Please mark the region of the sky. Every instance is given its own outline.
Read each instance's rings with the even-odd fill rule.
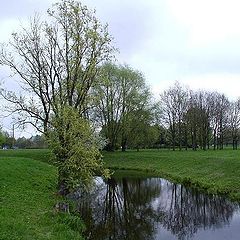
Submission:
[[[108,23],[109,31],[114,38],[114,45],[120,50],[116,57],[120,63],[125,63],[142,72],[156,97],[176,81],[188,86],[192,89],[205,89],[224,93],[231,99],[236,99],[240,94],[240,1],[235,0],[125,0],[82,0],[91,9],[96,9],[96,14],[102,23]],[[47,9],[56,1],[50,0],[1,0],[0,15],[0,42],[7,42],[13,31],[18,30],[20,25],[24,25],[35,12],[45,13]],[[11,79],[7,77],[8,73],[6,69],[0,68],[0,81],[3,80],[7,86],[14,86]]]

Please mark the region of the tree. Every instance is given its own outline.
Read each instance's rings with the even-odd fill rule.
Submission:
[[[144,119],[143,115],[146,116],[146,110],[150,115],[151,103],[150,105],[151,95],[143,77],[142,73],[133,69],[127,65],[117,65],[109,63],[102,67],[102,70],[99,76],[100,80],[93,90],[95,98],[95,112],[94,117],[98,119],[103,133],[109,142],[107,149],[113,151],[119,141],[123,151],[126,150],[128,142],[136,132],[136,127],[140,131],[137,123],[140,119]]]
[[[231,102],[228,111],[228,123],[231,134],[232,140],[233,151],[235,149],[237,149],[239,137],[240,118],[240,99],[236,100],[238,101]]]
[[[63,169],[67,169],[63,165],[69,166],[71,162],[69,154],[71,143],[75,139],[77,141],[82,141],[78,134],[74,134],[70,123],[66,116],[65,112],[71,112],[76,119],[78,113],[80,122],[84,122],[83,120],[89,95],[89,91],[95,80],[100,65],[111,57],[114,49],[111,45],[111,37],[107,30],[107,26],[103,26],[95,16],[95,12],[89,10],[78,1],[70,0],[64,0],[59,3],[55,4],[52,9],[48,11],[49,19],[42,21],[37,15],[33,18],[29,26],[14,34],[12,39],[8,45],[3,45],[0,54],[0,64],[7,66],[16,74],[20,77],[24,93],[19,95],[13,92],[1,91],[2,96],[9,102],[12,103],[10,111],[20,114],[19,121],[24,124],[29,123],[45,134],[46,138],[51,142],[56,141],[60,149],[64,150],[59,155],[53,147],[58,168],[59,178],[59,186],[64,189],[63,193],[67,193],[68,191],[71,178],[75,176],[68,171],[64,172]],[[64,133],[71,132],[67,137],[72,139],[66,139],[62,134],[62,125],[66,128]],[[83,164],[80,170],[85,177],[85,171],[88,171],[87,165]],[[86,156],[92,157],[90,153]],[[92,174],[92,167],[89,173]],[[72,179],[74,184],[76,179]],[[89,159],[85,159],[87,163]]]
[[[208,147],[209,149],[210,141],[211,130],[210,125],[210,118],[212,111],[212,107],[214,106],[212,103],[213,98],[214,94],[210,92],[203,91],[199,91],[195,92],[191,91],[190,96],[189,103],[189,107],[186,116],[187,125],[191,140],[192,150],[196,150],[198,144],[202,149],[206,150]]]
[[[229,107],[229,102],[225,95],[216,92],[212,95],[211,112],[211,123],[210,123],[213,130],[213,139],[214,151],[217,147],[219,149],[223,149],[224,133],[225,130],[227,126],[227,110]]]
[[[74,108],[68,106],[64,108],[60,115],[55,117],[52,123],[53,128],[52,131],[50,129],[49,137],[50,141],[49,142],[51,148],[54,154],[55,160],[58,164],[59,178],[59,190],[62,195],[68,194],[71,189],[75,189],[76,187],[87,188],[93,181],[93,176],[96,172],[100,173],[104,176],[109,176],[109,172],[103,168],[103,164],[101,160],[101,155],[99,151],[101,147],[98,140],[95,135],[94,131],[92,130],[88,121],[80,116],[75,110]]]
[[[128,123],[129,127],[128,140],[128,146],[131,148],[135,148],[139,151],[140,148],[148,148],[153,147],[153,146],[157,140],[158,136],[158,129],[155,125],[154,127],[152,120],[153,121],[152,117],[153,113],[152,114],[153,109],[146,109],[144,110],[140,109],[140,110],[132,112],[132,116],[131,119],[129,119]]]
[[[1,125],[0,128],[0,147],[1,149],[6,141],[6,137],[3,131],[2,130]]]
[[[182,148],[183,137],[185,133],[184,128],[184,117],[186,113],[188,108],[188,104],[189,94],[187,89],[179,84],[178,82],[175,82],[174,86],[169,88],[169,89],[164,91],[160,96],[160,104],[162,108],[162,118],[165,123],[168,127],[170,131],[172,146],[173,150],[174,150],[178,140],[179,149],[181,150]]]
[[[16,141],[15,145],[19,148],[24,148],[22,149],[27,148],[31,148],[32,146],[30,139],[24,138],[26,137],[20,137],[22,138],[18,138]]]
[[[36,148],[34,149],[43,148],[47,148],[48,146],[45,138],[44,135],[36,135],[29,138],[23,137],[18,138],[15,143],[15,146],[19,148]]]
[[[121,129],[121,145],[122,151],[126,151],[130,138],[134,135],[143,133],[146,129],[145,127],[151,124],[152,112],[151,100],[152,97],[148,87],[145,82],[145,79],[142,73],[130,67],[126,65],[121,67],[121,71],[122,99],[122,104]],[[145,126],[141,126],[143,123]]]
[[[98,126],[102,129],[102,133],[106,138],[108,142],[105,148],[109,151],[114,151],[117,147],[119,141],[119,137],[121,128],[122,105],[122,94],[121,77],[120,70],[118,66],[110,63],[107,63],[102,66],[98,76],[99,80],[95,85],[93,89],[94,100],[94,104],[93,119],[98,122]]]

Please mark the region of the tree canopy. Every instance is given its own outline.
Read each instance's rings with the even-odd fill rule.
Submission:
[[[74,0],[63,0],[58,3],[54,4],[52,8],[48,10],[48,19],[44,21],[37,15],[32,18],[29,26],[24,27],[17,32],[12,34],[12,38],[8,44],[1,47],[0,54],[0,64],[9,67],[13,73],[19,77],[19,83],[24,91],[20,94],[2,89],[1,94],[4,99],[11,103],[10,111],[19,114],[19,122],[23,124],[30,123],[40,131],[44,133],[51,143],[54,141],[60,145],[59,149],[65,149],[69,151],[72,141],[82,141],[86,142],[86,139],[80,137],[81,133],[75,131],[66,116],[66,112],[74,115],[83,125],[82,129],[84,137],[85,131],[88,132],[90,127],[84,123],[84,116],[89,96],[89,91],[95,80],[100,65],[112,57],[114,48],[111,44],[112,38],[109,34],[106,25],[102,25],[95,15],[95,12],[90,10],[79,2]],[[60,155],[56,154],[55,147],[53,147],[59,172],[59,186],[67,185],[64,187],[69,189],[68,183],[76,180],[68,171],[62,172],[72,162],[67,151],[61,151]],[[88,148],[83,148],[86,153],[85,158],[86,164],[81,164],[81,171],[83,174],[89,167],[87,163],[91,160],[92,156],[87,154]],[[63,135],[61,130],[64,125],[67,136]],[[67,164],[63,169],[62,164]],[[93,174],[92,169],[88,174]],[[97,167],[97,163],[92,164]]]

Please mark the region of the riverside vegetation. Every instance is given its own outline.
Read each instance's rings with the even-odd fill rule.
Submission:
[[[239,150],[235,150],[225,149],[227,150],[216,151],[212,150],[204,151],[180,151],[158,150],[143,150],[138,152],[134,151],[122,152],[108,152],[104,153],[104,160],[107,167],[116,170],[118,169],[123,170],[138,170],[143,171],[166,178],[170,180],[185,184],[187,184],[212,193],[217,193],[226,194],[233,200],[240,200],[240,188],[239,184],[240,180],[240,154]]]
[[[0,219],[1,239],[43,239],[82,239],[81,234],[84,229],[84,226],[80,218],[71,214],[58,214],[54,213],[53,206],[60,199],[53,193],[56,191],[57,173],[56,167],[49,164],[49,160],[50,154],[49,150],[42,149],[40,150],[0,150],[0,157],[1,166],[0,171],[0,184],[1,188],[0,195],[1,206],[0,211]],[[181,151],[159,150],[147,150],[120,152],[103,152],[105,166],[115,170],[132,170],[127,173],[140,175],[144,174],[163,177],[173,181],[189,184],[212,193],[217,193],[226,194],[233,200],[240,201],[240,188],[239,184],[240,178],[240,150],[234,150],[227,149],[219,151],[210,150],[208,151]]]

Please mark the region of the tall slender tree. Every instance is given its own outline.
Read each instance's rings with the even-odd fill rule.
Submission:
[[[228,119],[229,129],[231,133],[232,142],[233,150],[237,149],[238,145],[239,136],[240,122],[240,99],[237,100],[232,102],[231,102],[229,106],[228,113]]]
[[[164,93],[160,95],[160,103],[162,107],[163,116],[163,120],[167,125],[170,131],[170,133],[172,144],[173,150],[175,150],[175,147],[178,141],[178,143],[179,149],[182,150],[182,146],[185,133],[184,126],[184,122],[185,114],[187,113],[188,105],[189,93],[187,89],[183,86],[181,86],[179,82],[175,82],[174,86],[163,92]]]

